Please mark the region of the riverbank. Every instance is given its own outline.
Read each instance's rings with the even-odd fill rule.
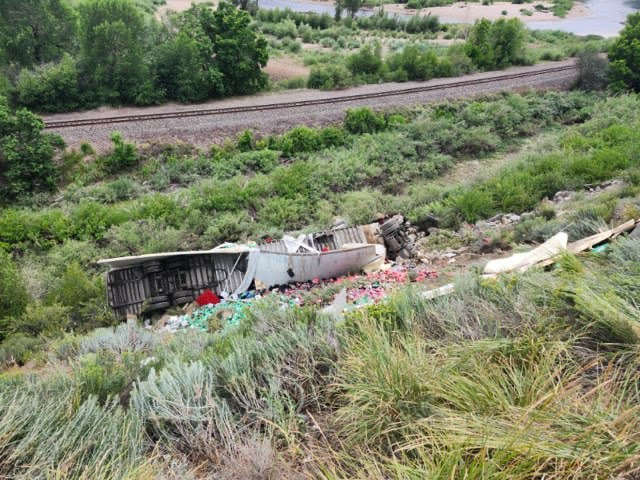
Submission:
[[[567,19],[584,17],[590,15],[590,10],[585,4],[576,2],[571,10],[563,17],[555,16],[551,10],[552,4],[545,2],[536,3],[536,5],[544,5],[549,11],[540,11],[533,8],[533,4],[514,4],[510,2],[495,2],[490,5],[472,2],[459,2],[448,6],[434,7],[419,9],[411,9],[405,8],[405,4],[389,4],[384,6],[385,12],[418,15],[431,15],[438,16],[443,22],[452,23],[472,23],[479,19],[486,18],[490,20],[496,20],[500,18],[518,18],[526,23],[544,21],[555,22],[563,19]]]
[[[444,23],[473,23],[477,20],[484,18],[495,20],[502,18],[518,18],[526,23],[533,22],[556,22],[561,20],[581,18],[589,16],[591,12],[588,6],[577,1],[571,10],[563,17],[555,16],[551,10],[552,6],[551,2],[537,2],[536,5],[543,5],[549,11],[539,11],[535,9],[533,4],[514,4],[510,2],[495,2],[490,5],[484,5],[478,2],[458,2],[449,6],[433,7],[418,9],[406,8],[406,4],[399,3],[391,4],[384,4],[384,11],[394,14],[407,15],[429,15],[438,16]],[[294,4],[319,5],[335,9],[335,2],[331,0],[287,0]],[[522,13],[527,10],[530,14]]]

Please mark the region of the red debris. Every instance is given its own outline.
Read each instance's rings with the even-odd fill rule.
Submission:
[[[213,292],[209,289],[206,289],[196,300],[197,304],[201,306],[212,304],[216,304],[220,303],[220,298]]]

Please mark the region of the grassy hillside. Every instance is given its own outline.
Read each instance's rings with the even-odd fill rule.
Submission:
[[[612,478],[638,469],[638,321],[640,241],[620,239],[607,253],[580,258],[565,255],[553,270],[483,282],[471,276],[461,278],[455,295],[427,302],[409,287],[382,305],[359,310],[338,324],[313,309],[275,310],[269,299],[256,303],[241,325],[223,332],[163,334],[125,325],[84,336],[69,335],[51,344],[36,374],[6,374],[0,377],[0,467],[7,476],[74,478],[153,478],[160,471],[168,478],[199,478],[205,471],[217,478],[352,478]]]
[[[257,138],[249,132],[223,146],[201,153],[187,146],[150,146],[137,150],[116,137],[114,152],[97,157],[88,146],[63,156],[59,192],[27,198],[0,211],[0,474],[12,478],[448,478],[549,479],[632,478],[639,464],[638,416],[640,241],[620,237],[603,253],[562,257],[553,268],[481,281],[473,264],[458,279],[454,295],[428,301],[419,294],[424,285],[408,283],[385,302],[353,310],[339,323],[313,306],[284,308],[276,294],[255,301],[237,326],[211,321],[209,332],[186,331],[175,334],[125,324],[113,329],[101,273],[93,263],[100,257],[212,246],[224,240],[241,240],[293,229],[326,227],[337,214],[359,223],[381,212],[403,212],[419,227],[430,214],[440,217],[440,226],[423,242],[424,251],[465,248],[473,252],[529,247],[564,229],[574,240],[640,215],[640,100],[635,94],[609,98],[587,92],[512,95],[438,104],[414,110],[381,114],[362,108],[349,113],[343,125],[318,129],[299,127],[279,137]],[[498,228],[482,222],[497,213],[527,213],[520,223]],[[616,187],[592,193],[583,186],[617,178]],[[576,191],[567,202],[546,201],[562,190]],[[462,175],[466,183],[449,185],[444,179]],[[332,291],[317,296],[332,299]]]

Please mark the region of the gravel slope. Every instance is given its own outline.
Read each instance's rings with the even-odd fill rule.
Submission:
[[[99,150],[107,149],[110,144],[109,136],[113,130],[121,131],[127,140],[140,143],[181,141],[204,147],[217,143],[246,129],[251,129],[264,134],[280,133],[296,125],[322,125],[341,121],[347,109],[362,106],[380,109],[417,105],[445,99],[451,99],[507,91],[519,91],[529,89],[563,89],[572,86],[577,74],[575,70],[543,74],[523,79],[500,80],[490,83],[386,97],[329,104],[273,110],[184,118],[176,118],[138,122],[62,128],[47,130],[60,134],[72,148],[87,140]],[[78,113],[60,114],[43,116],[44,121],[63,120],[164,112],[176,112],[201,108],[215,108],[244,106],[325,98],[384,91],[399,90],[424,85],[442,85],[463,80],[490,78],[508,73],[530,72],[554,66],[572,65],[575,60],[568,60],[526,67],[517,67],[498,72],[489,72],[448,79],[437,79],[426,82],[390,83],[355,87],[340,91],[300,90],[277,94],[267,94],[214,101],[198,105],[165,104],[161,106],[141,108],[104,108]]]

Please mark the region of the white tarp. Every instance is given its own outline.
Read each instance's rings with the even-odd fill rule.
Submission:
[[[487,263],[484,270],[484,274],[496,274],[514,271],[523,271],[538,263],[549,259],[559,254],[567,248],[568,236],[565,232],[560,232],[536,248],[528,252],[515,254],[506,258],[493,260]]]

